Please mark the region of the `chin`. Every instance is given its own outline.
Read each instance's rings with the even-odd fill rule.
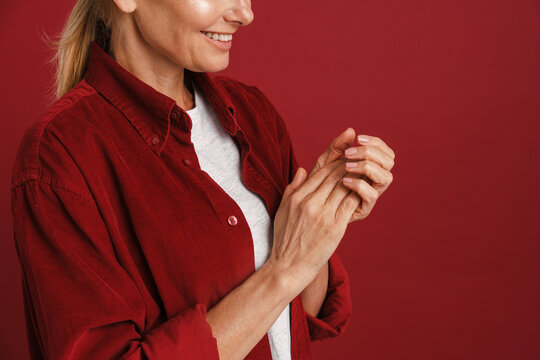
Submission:
[[[228,54],[226,60],[220,61],[210,61],[206,62],[197,69],[196,71],[201,72],[218,72],[224,70],[228,67],[229,63]]]

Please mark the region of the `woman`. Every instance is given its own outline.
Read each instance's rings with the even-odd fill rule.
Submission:
[[[30,353],[33,359],[311,359],[310,342],[342,334],[351,313],[348,277],[335,251],[349,222],[366,217],[392,180],[393,151],[376,136],[356,147],[354,130],[350,128],[339,135],[317,161],[310,174],[298,166],[284,121],[260,89],[214,73],[227,67],[232,33],[254,20],[249,0],[78,0],[58,41],[57,100],[24,134],[12,172],[12,204],[17,251],[21,264]],[[346,169],[346,159],[359,166]]]

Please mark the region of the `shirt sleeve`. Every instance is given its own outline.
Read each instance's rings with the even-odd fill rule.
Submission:
[[[340,335],[344,332],[348,324],[352,310],[352,304],[350,292],[349,278],[337,252],[334,252],[329,260],[329,277],[327,295],[316,318],[305,311],[311,341],[322,340]]]
[[[344,332],[351,316],[352,308],[352,302],[350,292],[350,285],[348,275],[337,252],[334,252],[329,260],[329,276],[327,294],[319,313],[316,318],[304,311],[307,321],[311,341],[322,340],[326,338],[338,336]],[[284,120],[275,108],[263,93],[263,96],[272,115],[275,119],[280,147],[281,152],[283,175],[285,186],[291,182],[299,165],[296,158],[293,146],[288,129]],[[308,174],[312,168],[307,168]]]
[[[27,321],[27,332],[32,354],[41,353],[40,358],[64,360],[71,359],[219,359],[216,340],[206,319],[206,308],[204,304],[198,304],[183,310],[155,327],[147,323],[143,298],[129,274],[118,261],[105,224],[95,203],[90,196],[84,196],[62,181],[46,177],[26,181],[12,188],[11,199],[15,244],[22,270],[22,281]]]

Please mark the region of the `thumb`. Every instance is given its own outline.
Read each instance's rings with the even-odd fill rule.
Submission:
[[[304,183],[307,178],[307,171],[302,167],[298,167],[296,172],[290,184],[288,184],[283,194],[283,198],[287,198],[293,193],[294,193],[299,186]]]
[[[355,137],[355,129],[349,127],[341,133],[335,138],[333,139],[331,143],[325,151],[325,152],[320,155],[314,165],[309,175],[309,177],[327,164],[332,162],[340,158],[344,153],[346,149],[350,147],[354,143]]]
[[[334,161],[338,159],[342,155],[343,155],[345,150],[351,146],[354,142],[355,138],[355,132],[353,128],[349,127],[335,138],[333,140],[328,148],[326,152],[327,156],[324,163],[326,164]]]

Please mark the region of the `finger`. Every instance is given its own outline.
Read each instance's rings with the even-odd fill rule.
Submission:
[[[366,217],[370,213],[374,206],[380,194],[370,185],[363,179],[356,179],[352,178],[350,182],[341,181],[343,184],[361,197],[362,201],[361,207],[358,211]]]
[[[350,173],[362,175],[366,176],[373,181],[374,185],[379,186],[383,186],[390,183],[392,178],[391,173],[387,170],[383,168],[378,164],[369,160],[362,160],[358,161],[348,161],[345,165],[345,169]]]
[[[335,212],[345,197],[350,194],[352,190],[347,187],[345,187],[342,181],[338,181],[326,200],[325,205],[330,208]],[[349,173],[346,172],[344,176],[355,178],[359,178],[364,175]]]
[[[321,169],[324,165],[332,162],[340,158],[344,153],[345,149],[349,148],[354,142],[355,137],[355,133],[354,129],[349,127],[335,138],[334,139],[324,153],[319,156],[308,176],[309,178],[317,171]]]
[[[341,164],[330,172],[324,179],[319,186],[313,193],[323,204],[327,201],[331,193],[335,190],[336,185],[340,183],[342,178],[348,173],[345,169],[343,160],[336,160]],[[324,171],[324,168],[314,175],[315,176]]]
[[[283,193],[282,198],[283,199],[288,199],[292,193],[294,193],[301,184],[306,180],[307,176],[307,172],[304,168],[300,167],[298,167],[296,172],[290,184],[288,184]]]
[[[395,159],[395,152],[382,140],[378,137],[366,135],[358,135],[357,138],[358,143],[364,145],[368,144],[373,145],[389,155],[392,159]],[[360,140],[361,137],[365,137],[369,140],[366,142]]]
[[[360,160],[368,160],[376,163],[386,170],[391,170],[394,165],[394,161],[387,153],[372,145],[365,145],[363,146],[351,147],[345,151],[345,158],[349,159]]]
[[[304,198],[318,189],[323,182],[336,168],[340,167],[341,169],[339,175],[334,175],[335,183],[346,173],[344,164],[346,160],[338,160],[325,165],[321,169],[316,172],[303,183],[296,191],[296,192],[300,198]]]
[[[336,210],[335,215],[336,222],[343,223],[347,224],[355,212],[362,201],[361,197],[355,192],[351,191],[348,195],[343,198]]]

